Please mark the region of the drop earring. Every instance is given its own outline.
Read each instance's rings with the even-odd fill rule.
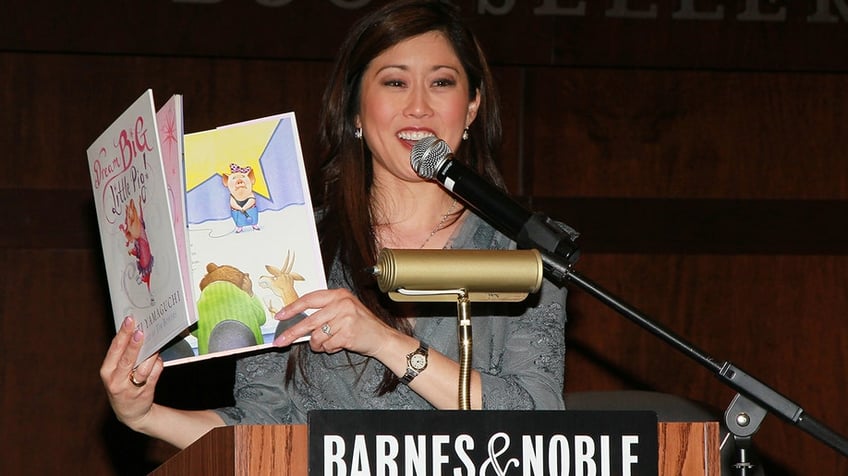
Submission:
[[[466,127],[463,132],[462,136],[462,140],[468,140],[469,136],[469,129]]]
[[[358,127],[357,127],[354,132],[354,135],[356,139],[362,139],[363,135],[362,128]]]

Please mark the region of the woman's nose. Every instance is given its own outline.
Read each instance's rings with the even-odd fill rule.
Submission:
[[[413,117],[423,117],[432,113],[432,109],[426,91],[422,88],[415,88],[414,90],[410,91],[407,104],[405,110],[406,114]]]

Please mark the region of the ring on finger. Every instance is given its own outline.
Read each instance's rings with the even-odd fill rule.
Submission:
[[[129,380],[135,387],[139,388],[144,386],[147,382],[147,380],[139,381],[136,379],[135,374],[135,369],[134,369],[130,372],[129,376]]]
[[[331,329],[330,325],[328,323],[324,323],[321,327],[321,331],[328,336],[332,336]]]

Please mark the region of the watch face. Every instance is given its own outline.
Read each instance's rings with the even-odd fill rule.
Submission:
[[[420,354],[413,354],[410,359],[410,366],[414,369],[419,371],[425,368],[427,364],[427,359],[424,355]]]

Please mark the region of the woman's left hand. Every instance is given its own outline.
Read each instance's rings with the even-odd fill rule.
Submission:
[[[397,331],[387,325],[378,318],[347,289],[333,289],[314,291],[304,295],[286,306],[274,316],[276,320],[284,320],[294,317],[309,309],[315,309],[314,313],[287,329],[274,340],[275,346],[286,346],[302,336],[310,335],[310,346],[313,351],[332,353],[345,349],[367,356],[377,356],[381,348]]]

